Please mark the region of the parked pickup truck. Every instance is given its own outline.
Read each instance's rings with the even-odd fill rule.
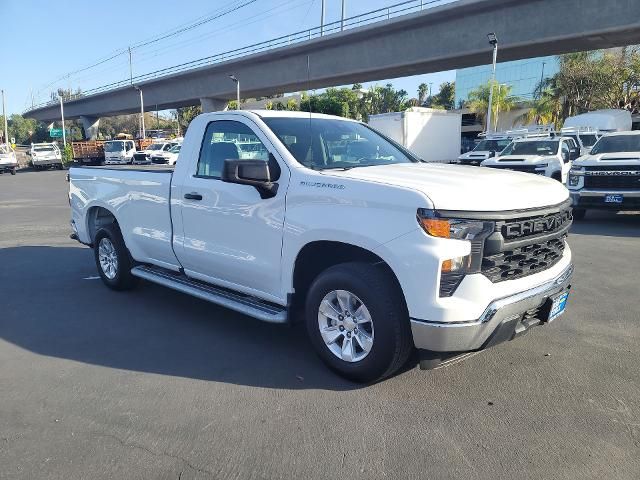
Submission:
[[[139,277],[269,322],[285,323],[304,318],[311,343],[327,366],[355,381],[373,382],[397,372],[417,347],[424,369],[517,337],[536,325],[549,324],[564,311],[573,268],[566,238],[572,219],[568,190],[557,181],[529,174],[455,165],[428,164],[360,122],[325,115],[277,111],[235,111],[202,114],[191,122],[174,169],[167,166],[129,167],[75,167],[69,171],[72,237],[93,247],[98,271],[105,284],[115,290],[129,289]],[[239,143],[260,144],[246,158]]]
[[[609,133],[599,139],[592,149],[589,155],[583,156],[574,162],[570,171],[567,185],[573,202],[575,219],[582,219],[588,209],[604,209],[612,211],[640,210],[640,131]]]

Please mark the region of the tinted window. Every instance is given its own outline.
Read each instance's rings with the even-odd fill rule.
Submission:
[[[640,152],[640,135],[617,135],[615,136],[603,137],[596,142],[591,152],[593,154],[624,152]]]
[[[481,140],[478,144],[474,149],[476,151],[487,151],[500,152],[510,144],[512,140],[505,139],[503,140]]]
[[[275,118],[263,119],[270,129],[276,134],[296,160],[306,167],[317,170],[336,168],[348,168],[403,163],[417,162],[418,160],[395,145],[372,129],[360,123],[345,120],[312,118]]]
[[[527,141],[525,142],[514,142],[506,148],[502,154],[505,155],[554,155],[558,152],[559,145],[559,141]]]
[[[204,137],[197,168],[197,175],[202,176],[219,178],[222,171],[224,160],[229,159],[255,159],[269,161],[269,152],[252,130],[241,122],[222,120],[209,123]],[[250,150],[241,148],[247,144],[252,146]]]
[[[597,136],[595,135],[586,135],[582,134],[584,135],[580,135],[580,137],[584,146],[589,147],[593,146],[597,140]]]

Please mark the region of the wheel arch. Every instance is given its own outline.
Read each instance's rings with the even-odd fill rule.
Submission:
[[[86,219],[86,227],[91,243],[93,243],[97,232],[101,226],[109,224],[114,224],[120,228],[116,217],[110,209],[100,205],[93,205],[87,210]]]
[[[355,245],[339,241],[325,240],[318,240],[306,244],[299,250],[294,263],[292,278],[293,296],[293,305],[297,307],[304,305],[308,290],[312,283],[319,274],[331,266],[349,262],[361,262],[381,266],[390,276],[402,299],[404,308],[407,309],[406,300],[397,276],[389,264],[382,257],[368,249]]]

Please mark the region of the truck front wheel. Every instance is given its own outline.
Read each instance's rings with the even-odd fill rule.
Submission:
[[[357,382],[375,382],[391,375],[405,364],[413,349],[413,344],[408,316],[401,293],[391,275],[380,266],[361,263],[346,263],[331,267],[319,275],[313,283],[307,296],[306,309],[306,323],[310,340],[321,359],[332,369],[344,377]]]
[[[105,285],[114,290],[126,290],[132,288],[135,282],[135,278],[130,272],[133,264],[117,224],[108,224],[100,228],[96,234],[94,242],[94,255],[99,274]]]

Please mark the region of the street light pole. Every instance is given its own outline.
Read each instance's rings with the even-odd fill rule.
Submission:
[[[130,78],[130,84],[133,85],[132,76],[132,51],[130,46],[128,49],[129,56],[129,60]]]
[[[61,114],[62,128],[63,144],[65,148],[66,146],[66,139],[65,122],[64,118],[63,97],[63,93],[62,89],[58,89],[58,94],[60,105]]]
[[[322,37],[324,33],[325,13],[325,0],[322,0],[321,5],[321,19],[320,34]]]
[[[236,83],[236,96],[237,106],[237,110],[241,110],[240,103],[240,84],[238,79],[233,75],[229,75],[229,78]]]
[[[141,126],[141,139],[147,138],[146,137],[144,118],[144,111],[143,94],[142,89],[134,85],[134,88],[139,92],[140,98],[141,120],[140,124]]]
[[[4,123],[4,143],[9,144],[8,133],[8,125],[5,106],[5,98],[4,89],[1,90],[2,96],[2,111]]]
[[[344,29],[345,10],[345,1],[347,0],[342,0],[341,17],[341,31],[345,30]]]
[[[487,127],[486,131],[489,132],[491,128],[492,107],[493,97],[493,87],[495,82],[496,72],[497,55],[498,47],[498,40],[496,35],[493,31],[487,35],[489,42],[493,47],[493,54],[492,75],[490,87],[488,106],[487,123]]]

